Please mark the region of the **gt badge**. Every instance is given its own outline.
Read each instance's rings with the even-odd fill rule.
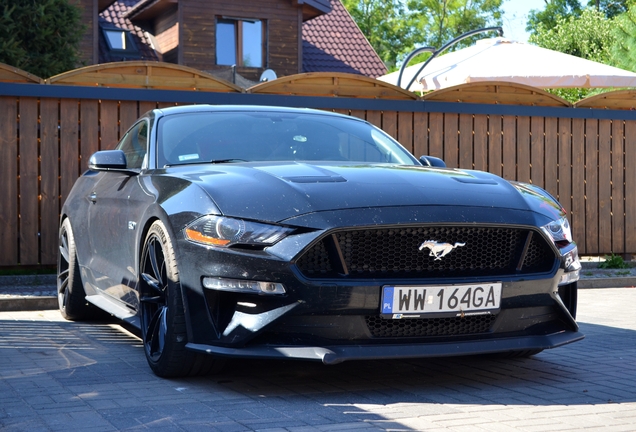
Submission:
[[[442,243],[432,240],[426,240],[420,245],[419,250],[422,250],[426,248],[430,250],[429,256],[435,257],[435,260],[439,260],[451,252],[456,248],[461,246],[465,246],[465,243],[455,243],[454,245],[449,243]]]

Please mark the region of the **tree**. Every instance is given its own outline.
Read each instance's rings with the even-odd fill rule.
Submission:
[[[344,5],[352,16],[363,33],[367,38],[374,49],[389,69],[395,68],[398,58],[408,52],[412,46],[411,28],[408,24],[407,13],[399,0],[343,0]]]
[[[571,16],[567,18],[557,17],[556,25],[552,28],[548,28],[540,22],[535,33],[530,36],[529,42],[545,48],[565,53],[605,64],[611,64],[611,48],[616,38],[612,30],[613,20],[607,18],[603,13],[591,8],[585,8],[579,17]],[[588,89],[558,89],[551,92],[573,102],[585,97],[592,92]]]
[[[0,62],[16,67],[41,77],[48,77],[76,68],[79,62],[78,47],[85,27],[81,23],[81,14],[78,7],[70,4],[68,0],[0,0]]]
[[[604,13],[607,18],[613,18],[628,11],[630,5],[634,4],[634,0],[589,0],[586,7],[591,7],[596,8],[597,11]]]
[[[602,13],[588,7],[581,13],[580,17],[558,18],[555,28],[548,28],[540,24],[536,34],[530,36],[529,41],[539,46],[602,63],[610,64],[610,49],[614,41],[614,36],[612,32],[612,20],[607,19]]]
[[[572,17],[576,18],[580,17],[584,9],[578,0],[544,0],[546,4],[545,10],[531,10],[529,16],[526,29],[530,33],[535,34],[540,24],[549,29],[554,28],[557,24],[558,18],[562,18],[566,19]],[[636,0],[588,0],[587,4],[587,8],[593,8],[604,14],[606,18],[612,18],[627,11],[629,7]]]
[[[544,10],[531,10],[529,14],[526,30],[533,35],[538,31],[540,25],[542,25],[544,29],[551,29],[555,27],[559,18],[566,19],[570,17],[579,17],[582,11],[582,10],[579,0],[545,0],[546,6]]]
[[[456,37],[470,31],[485,27],[502,25],[502,0],[343,0],[343,3],[371,44],[390,70],[397,70],[397,64],[407,56],[415,47],[428,46],[439,48]],[[476,35],[457,44],[454,49],[470,45],[477,39],[487,37],[483,35]],[[413,62],[422,61],[422,57],[418,56]]]
[[[439,48],[446,43],[467,32],[481,28],[501,25],[503,12],[501,8],[503,0],[408,0],[407,5],[411,15],[411,21],[417,30],[414,36],[414,41],[416,45]],[[476,39],[486,37],[483,35],[478,35],[458,43],[454,49],[472,45]]]
[[[612,64],[620,68],[632,71],[636,71],[636,4],[625,13],[620,15],[615,18],[613,28],[614,42],[611,48],[611,60]]]

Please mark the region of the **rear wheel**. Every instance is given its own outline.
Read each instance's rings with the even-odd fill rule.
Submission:
[[[194,352],[186,349],[187,337],[185,315],[178,270],[173,245],[162,222],[156,220],[150,228],[145,240],[140,262],[140,278],[139,285],[141,329],[147,361],[155,374],[162,377],[190,376],[208,373],[212,367],[220,365],[220,360],[211,356]]]
[[[82,283],[79,267],[74,236],[69,218],[63,222],[59,232],[59,245],[57,269],[57,285],[58,303],[59,309],[63,317],[68,320],[85,320],[93,317],[95,313],[95,308],[91,307],[86,300],[86,295]]]

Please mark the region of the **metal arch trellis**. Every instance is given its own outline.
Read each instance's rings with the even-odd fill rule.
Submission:
[[[413,76],[413,77],[405,89],[409,89],[417,77],[432,60],[444,51],[462,40],[480,33],[491,31],[496,31],[501,38],[503,35],[503,31],[502,27],[489,27],[471,31],[463,34],[442,46],[441,48],[437,49],[433,47],[421,47],[416,49],[409,54],[403,63],[400,69],[396,86],[401,87],[401,83],[404,70],[410,61],[417,55],[424,52],[431,52],[432,54],[423,64],[417,72]]]

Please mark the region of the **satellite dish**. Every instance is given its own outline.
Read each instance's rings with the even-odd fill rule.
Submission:
[[[266,69],[261,75],[259,81],[262,82],[266,82],[271,81],[277,79],[277,76],[275,72],[271,69]]]

